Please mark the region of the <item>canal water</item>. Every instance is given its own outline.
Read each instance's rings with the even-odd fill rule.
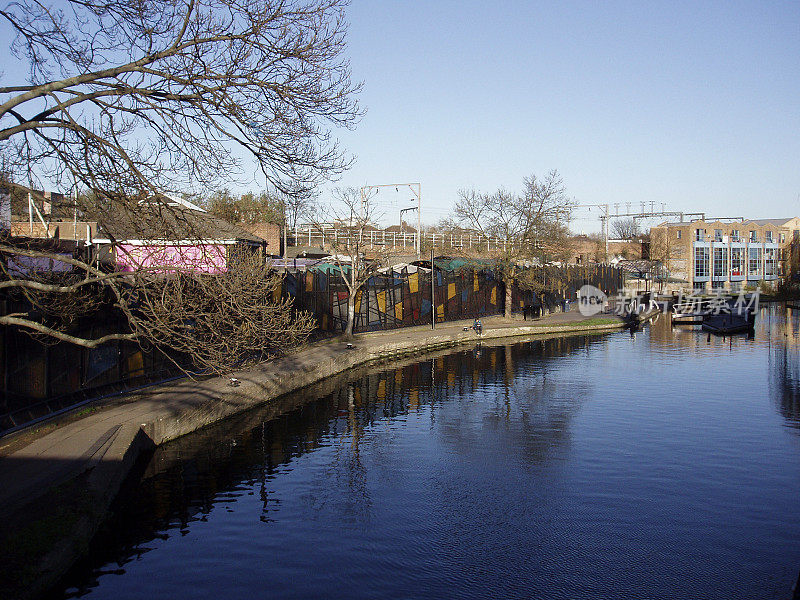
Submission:
[[[296,397],[160,448],[128,483],[104,532],[55,596],[98,599],[411,598],[681,599],[788,598],[800,571],[800,334],[797,312],[778,306],[761,310],[754,336],[714,337],[696,330],[672,328],[664,316],[641,332],[520,341],[511,344],[470,348],[353,374]]]

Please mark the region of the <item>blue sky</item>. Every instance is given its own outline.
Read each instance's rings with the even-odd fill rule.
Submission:
[[[715,216],[780,217],[800,214],[800,2],[685,2],[641,3],[551,2],[385,2],[354,0],[349,9],[349,50],[354,78],[364,81],[361,103],[369,111],[355,131],[338,133],[342,143],[358,160],[338,184],[355,185],[416,181],[422,182],[423,220],[429,224],[449,214],[459,188],[519,190],[523,176],[559,169],[570,195],[582,203],[665,203],[670,210],[699,211]],[[595,220],[576,220],[574,229],[590,231],[599,228]],[[401,189],[399,204],[407,203]]]
[[[520,190],[523,177],[558,169],[570,195],[580,203],[639,206],[642,201],[675,210],[705,212],[710,216],[781,217],[800,215],[800,2],[566,2],[405,1],[353,0],[349,9],[349,54],[354,78],[365,83],[360,100],[367,113],[355,131],[335,131],[344,148],[356,156],[356,163],[335,185],[354,186],[400,182],[422,183],[424,223],[432,224],[449,215],[460,188]],[[401,188],[397,194],[385,189],[380,196],[388,224],[395,221],[398,208],[410,204],[411,192]],[[598,221],[582,209],[572,227],[577,231],[598,230]],[[20,66],[10,59],[2,67],[8,82]],[[259,189],[258,183],[244,183],[241,189]],[[322,191],[322,202],[331,198],[327,188]]]

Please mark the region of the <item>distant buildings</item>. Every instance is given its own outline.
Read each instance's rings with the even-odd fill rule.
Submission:
[[[725,290],[734,291],[764,283],[774,288],[780,278],[789,274],[791,270],[791,250],[800,238],[800,217],[778,219],[736,220],[695,221],[666,223],[651,229],[650,259],[663,263],[673,277],[685,281],[687,287],[697,291]]]
[[[112,213],[105,214],[102,219],[86,220],[69,219],[50,212],[48,206],[40,213],[25,220],[19,219],[11,221],[11,235],[27,238],[45,238],[76,241],[91,252],[105,266],[123,271],[133,271],[139,268],[178,267],[206,273],[220,273],[226,271],[232,248],[242,248],[276,254],[280,252],[279,226],[271,226],[269,241],[209,213],[194,204],[180,199],[164,197],[141,202],[134,207],[117,206]]]
[[[586,265],[610,262],[615,259],[634,260],[648,259],[649,243],[643,235],[631,240],[623,239],[618,240],[608,239],[608,258],[605,253],[606,243],[598,236],[592,237],[583,234],[572,237],[569,242],[573,251],[568,264]]]

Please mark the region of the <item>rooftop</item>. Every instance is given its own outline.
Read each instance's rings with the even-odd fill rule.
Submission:
[[[107,236],[117,241],[134,240],[210,240],[241,241],[261,244],[263,239],[246,231],[242,228],[204,211],[182,206],[165,204],[158,202],[141,203],[136,209],[118,208],[113,215],[103,215],[98,219],[102,224],[97,237]]]
[[[740,225],[754,224],[759,226],[772,225],[780,227],[785,225],[796,217],[790,217],[788,218],[747,219],[740,221],[726,222],[725,225],[729,225],[742,224]],[[691,225],[695,223],[708,223],[723,222],[719,217],[714,219],[696,220],[677,222],[665,222],[658,225],[660,227],[670,227]]]

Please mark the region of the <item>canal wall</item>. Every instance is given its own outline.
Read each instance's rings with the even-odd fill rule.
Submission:
[[[484,320],[483,335],[477,335],[466,322],[445,324],[435,330],[419,327],[356,336],[351,342],[333,340],[319,343],[301,351],[227,377],[217,377],[201,381],[183,380],[97,403],[82,416],[17,436],[0,447],[0,503],[8,516],[0,528],[0,597],[28,599],[42,596],[87,551],[123,481],[139,457],[153,448],[283,396],[295,393],[354,368],[459,346],[522,336],[562,336],[622,329],[626,324],[614,317],[586,318],[571,312],[529,323],[492,318]]]
[[[374,334],[357,337],[352,342],[331,341],[302,352],[275,360],[244,372],[233,373],[236,385],[232,387],[230,378],[221,377],[198,382],[185,381],[169,387],[158,395],[168,394],[175,397],[181,406],[179,412],[156,414],[141,423],[141,430],[153,444],[157,446],[279,397],[293,393],[356,367],[398,359],[463,345],[522,336],[567,335],[579,333],[611,331],[623,328],[627,325],[615,318],[615,322],[600,324],[593,322],[587,325],[579,321],[542,326],[491,327],[491,321],[481,336],[471,329],[463,331],[469,324],[460,324],[454,332],[453,327],[443,327],[439,330],[419,328],[423,331]]]

